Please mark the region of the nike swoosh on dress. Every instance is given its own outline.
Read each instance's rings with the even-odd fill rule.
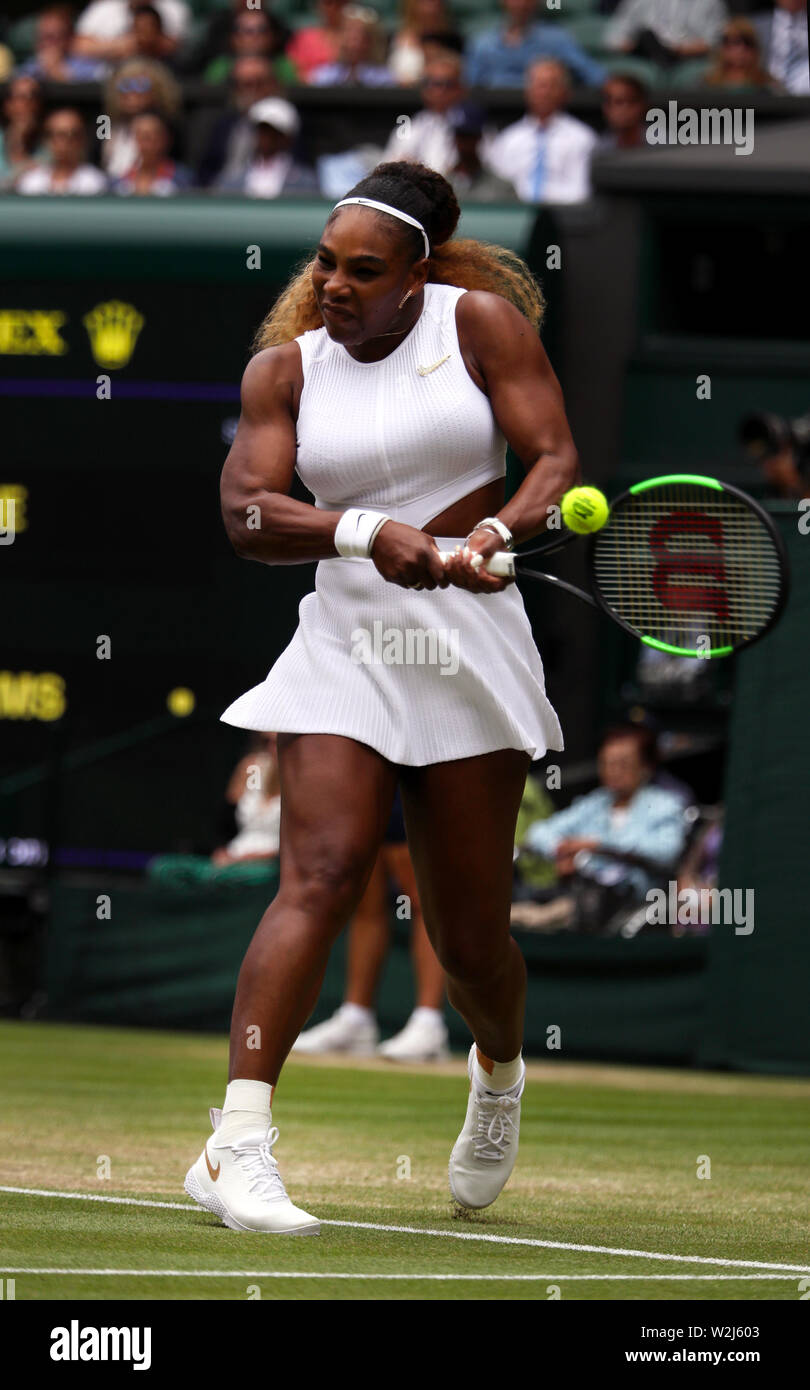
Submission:
[[[450,358],[453,354],[449,353],[430,366],[418,366],[417,371],[420,376],[426,376],[434,371]]]

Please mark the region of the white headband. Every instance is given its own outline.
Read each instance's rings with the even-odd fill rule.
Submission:
[[[425,256],[430,257],[430,243],[426,232],[422,224],[410,215],[384,203],[360,196],[346,198],[334,205],[333,212],[341,207],[352,204],[362,205],[388,214],[416,228],[422,235],[424,242]]]

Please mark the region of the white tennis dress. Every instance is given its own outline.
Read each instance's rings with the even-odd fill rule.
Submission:
[[[314,590],[300,602],[298,630],[263,682],[236,699],[220,717],[226,723],[253,730],[344,735],[372,747],[392,763],[419,766],[510,748],[525,750],[535,760],[564,746],[559,721],[545,693],[544,671],[517,586],[487,596],[452,587],[430,591],[405,589],[383,579],[371,560],[338,558],[318,562]],[[297,472],[321,509],[373,508],[420,529],[458,500],[505,473],[505,443],[486,397],[468,375],[459,346],[454,313],[462,288],[426,284],[423,313],[408,336],[381,362],[359,363],[322,328],[299,336],[304,378],[297,425]],[[461,537],[440,537],[438,548],[452,548]]]

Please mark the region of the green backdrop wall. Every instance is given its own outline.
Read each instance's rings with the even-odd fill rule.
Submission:
[[[727,825],[721,868],[722,883],[730,887],[754,889],[754,932],[737,935],[732,927],[713,934],[706,985],[706,1015],[698,1057],[703,1064],[769,1071],[810,1071],[810,1031],[807,1026],[810,991],[810,903],[806,870],[810,853],[810,742],[807,729],[810,680],[810,536],[799,533],[796,509],[788,505],[780,520],[791,563],[792,591],[783,622],[757,646],[739,656],[726,787]]]

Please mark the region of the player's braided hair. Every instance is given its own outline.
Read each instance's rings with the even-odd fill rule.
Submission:
[[[416,218],[425,227],[431,247],[428,282],[497,293],[513,303],[537,329],[541,322],[545,306],[542,291],[522,258],[505,248],[473,239],[453,237],[461,212],[452,186],[441,174],[423,165],[404,161],[380,164],[345,196],[364,196],[390,205]],[[313,261],[309,260],[300,268],[261,324],[254,343],[255,351],[292,340],[303,332],[323,326],[311,281]],[[425,254],[421,234],[409,225],[384,218],[392,234],[405,238],[415,261]]]

